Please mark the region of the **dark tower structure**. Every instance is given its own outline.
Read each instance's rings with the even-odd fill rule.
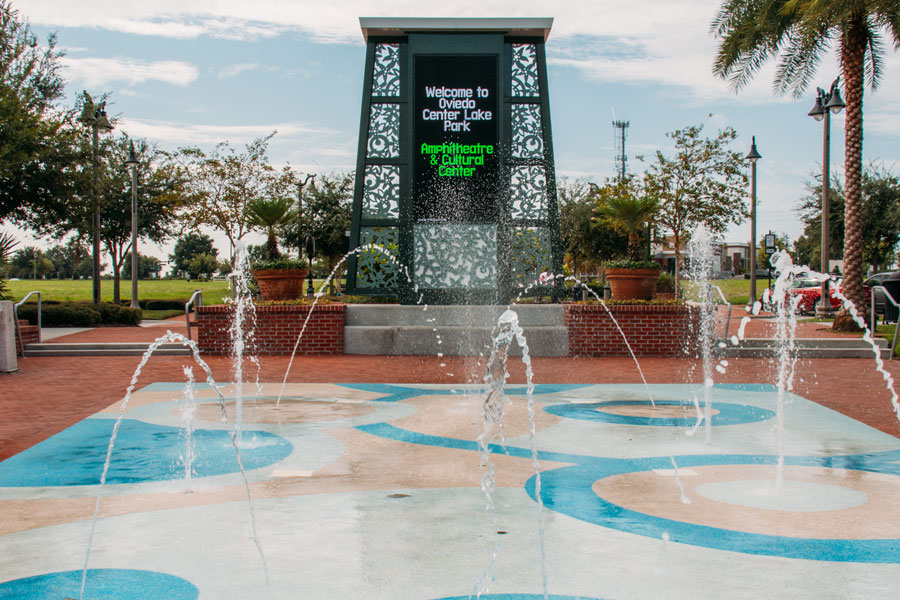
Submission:
[[[556,295],[561,284],[540,274],[562,273],[562,250],[560,242],[544,45],[553,19],[360,18],[367,45],[350,247],[360,249],[347,268],[349,293],[399,297],[404,302],[488,304],[505,303],[528,286],[543,295]]]

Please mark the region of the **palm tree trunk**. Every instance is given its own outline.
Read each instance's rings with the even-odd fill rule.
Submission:
[[[864,64],[866,47],[865,20],[860,16],[851,22],[842,37],[841,54],[846,95],[845,148],[845,195],[844,276],[842,290],[862,314],[867,313],[862,282],[862,247],[861,192],[863,131],[863,114]],[[837,318],[834,324],[834,329],[859,328],[845,319]]]

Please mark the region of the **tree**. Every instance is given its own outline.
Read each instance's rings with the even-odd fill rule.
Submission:
[[[214,255],[207,253],[201,253],[193,257],[188,264],[188,273],[194,278],[210,278],[219,268],[219,263]]]
[[[218,257],[218,250],[214,247],[212,238],[208,235],[196,233],[189,233],[180,237],[176,242],[173,253],[169,258],[173,265],[172,272],[173,276],[182,276],[189,273],[189,266],[191,259],[200,254],[209,254],[214,257]]]
[[[285,241],[287,245],[296,248],[304,248],[307,234],[314,236],[316,244],[316,253],[326,259],[329,273],[333,271],[337,263],[345,254],[346,231],[351,228],[351,208],[354,180],[354,172],[347,172],[319,176],[315,184],[305,188],[303,193],[304,199],[303,213],[296,224],[285,228]],[[337,273],[331,283],[330,293],[334,293],[335,278],[339,281],[340,277]]]
[[[159,259],[155,257],[141,254],[139,250],[138,261],[138,279],[148,279],[158,277],[162,269],[162,265]],[[120,278],[130,280],[131,278],[131,252],[127,252],[121,263],[120,270]]]
[[[266,250],[266,260],[274,261],[279,259],[281,254],[278,248],[277,235],[281,229],[296,219],[292,207],[293,201],[289,198],[258,198],[251,201],[248,205],[250,216],[249,222],[251,226],[263,230],[267,235]]]
[[[257,139],[246,145],[244,152],[237,152],[227,142],[218,144],[212,153],[208,154],[197,148],[182,148],[179,155],[185,185],[185,202],[182,209],[182,216],[190,227],[208,226],[225,234],[230,244],[230,253],[233,257],[235,245],[251,230],[249,203],[258,198],[277,198],[290,196],[296,185],[296,177],[288,167],[278,172],[269,164],[266,152],[269,143],[274,133]]]
[[[72,113],[60,110],[55,104],[63,96],[64,84],[59,71],[62,52],[56,49],[56,38],[51,34],[43,44],[7,0],[0,0],[0,221],[9,218],[22,219],[32,207],[50,203],[73,192],[73,181],[80,159],[75,142],[77,132]]]
[[[757,268],[763,268],[772,270],[771,259],[771,255],[766,253],[765,243],[767,234],[763,234],[757,242],[756,250],[757,248],[756,262]],[[784,251],[790,249],[790,239],[785,232],[780,234],[774,234],[775,244],[776,251]]]
[[[644,175],[644,194],[659,201],[660,211],[657,217],[658,226],[672,233],[675,249],[675,271],[676,293],[679,293],[679,278],[681,258],[681,245],[688,241],[692,232],[703,226],[712,235],[723,234],[730,224],[738,224],[748,215],[745,203],[747,178],[743,171],[744,159],[741,154],[731,150],[730,146],[736,137],[736,132],[730,127],[719,131],[715,138],[701,137],[703,125],[686,127],[666,135],[674,141],[675,156],[670,160],[659,150]]]
[[[610,183],[600,189],[599,198],[594,210],[595,217],[617,229],[628,236],[627,256],[630,261],[642,262],[645,256],[643,240],[645,231],[653,222],[660,208],[657,198],[643,195],[636,179],[632,176],[627,176]]]
[[[66,243],[54,245],[47,252],[47,256],[54,263],[56,279],[76,279],[86,275],[90,277],[92,270],[89,249],[77,235]]]
[[[579,277],[579,264],[582,270],[591,271],[595,262],[618,257],[624,254],[627,244],[627,237],[602,221],[592,220],[594,208],[598,201],[601,188],[589,190],[590,184],[582,180],[569,181],[561,178],[557,183],[559,206],[560,231],[567,261],[571,264],[573,275]]]
[[[8,290],[5,279],[8,275],[7,271],[9,267],[9,257],[12,250],[18,243],[8,232],[0,232],[0,301],[13,300]]]
[[[10,262],[12,267],[10,272],[11,276],[26,279],[42,279],[47,275],[53,272],[55,268],[51,260],[39,249],[28,246],[17,251]]]
[[[900,241],[900,179],[890,171],[881,166],[869,164],[862,175],[861,200],[862,249],[864,264],[872,265],[877,271],[893,259],[897,245]],[[804,236],[810,245],[809,260],[806,264],[818,264],[820,255],[821,225],[821,213],[819,202],[821,195],[821,185],[807,185],[808,193],[797,210],[804,225]],[[841,257],[844,247],[845,203],[845,190],[838,180],[832,182],[830,219],[831,225],[831,256]]]
[[[866,77],[873,90],[880,81],[883,56],[882,36],[886,33],[896,48],[900,43],[900,4],[895,0],[725,0],[712,25],[713,33],[722,40],[713,69],[717,75],[730,81],[735,89],[740,89],[771,59],[777,57],[775,88],[779,94],[791,90],[796,98],[807,89],[822,55],[828,51],[833,41],[837,42],[844,84],[847,115],[845,123],[845,168],[846,194],[843,292],[857,306],[864,306],[862,255],[862,179],[863,95]],[[847,317],[835,319],[835,329],[857,328]]]

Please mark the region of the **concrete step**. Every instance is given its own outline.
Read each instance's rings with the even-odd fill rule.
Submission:
[[[387,355],[417,355],[476,356],[490,352],[493,330],[500,316],[509,307],[501,305],[453,306],[347,305],[344,335],[344,354]],[[563,305],[515,305],[514,310],[524,331],[532,356],[564,356],[568,354],[568,335],[564,319]],[[521,355],[521,349],[517,344],[509,352],[513,355]]]
[[[25,345],[25,357],[51,356],[142,356],[150,346],[150,342],[115,342],[113,343],[34,343]],[[167,343],[160,346],[154,351],[154,355],[176,355],[183,356],[192,354],[190,349],[177,343]]]
[[[799,338],[794,341],[795,355],[800,358],[874,358],[874,354],[870,345],[861,338]],[[723,348],[716,348],[717,354],[724,357],[737,358],[772,358],[777,357],[780,351],[780,344],[771,339],[752,338],[743,340],[738,346],[734,346],[728,341],[723,341],[727,345]],[[876,338],[875,342],[880,351],[882,359],[891,359],[891,351],[888,341],[882,338]]]

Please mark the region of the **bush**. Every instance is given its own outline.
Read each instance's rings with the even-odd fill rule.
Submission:
[[[147,300],[139,300],[139,304],[143,309],[150,310],[179,310],[183,311],[185,305],[188,300],[186,299],[151,299]]]
[[[656,284],[656,293],[675,293],[675,280],[674,275],[667,273],[661,273]]]
[[[608,269],[653,269],[660,270],[660,264],[654,261],[615,260],[606,263],[605,267]]]
[[[97,305],[86,303],[70,302],[54,303],[43,303],[42,310],[42,326],[49,327],[93,327],[99,325],[115,325],[136,326],[140,324],[142,317],[142,311],[109,303]],[[18,317],[27,321],[33,325],[37,324],[37,303],[28,303],[18,308]]]

